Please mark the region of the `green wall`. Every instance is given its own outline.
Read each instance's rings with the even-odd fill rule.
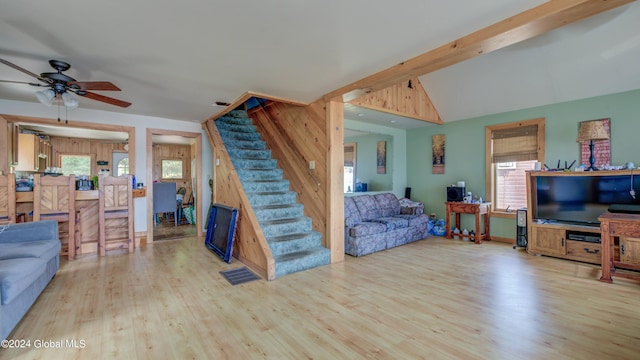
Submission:
[[[457,121],[438,126],[429,126],[407,132],[407,186],[412,187],[412,200],[424,202],[426,214],[435,212],[438,218],[444,218],[446,195],[445,186],[465,180],[467,190],[485,198],[485,126],[543,117],[546,118],[546,163],[554,168],[558,160],[579,163],[579,146],[576,140],[579,122],[589,120],[604,118],[611,118],[611,148],[613,165],[622,165],[631,160],[636,166],[640,165],[640,89],[627,92],[574,101],[543,106]],[[445,174],[431,174],[431,135],[446,134],[445,157]],[[491,234],[496,236],[515,239],[515,219],[495,218],[491,219]],[[474,227],[473,216],[463,214],[461,227],[470,229]]]
[[[344,143],[357,143],[356,152],[356,180],[368,183],[368,191],[393,191],[393,178],[392,178],[394,162],[393,163],[394,152],[393,137],[389,135],[377,134],[364,134],[345,138]],[[377,142],[386,141],[386,174],[377,174],[377,162],[376,158],[377,148]]]
[[[382,140],[388,140],[387,147],[387,175],[392,183],[390,187],[385,190],[393,192],[399,198],[404,195],[404,190],[406,186],[407,167],[406,144],[406,131],[401,129],[366,123],[345,118],[345,129],[357,130],[370,133],[372,135],[376,134]],[[363,161],[375,167],[375,141],[373,141],[373,150],[362,150],[359,144],[357,150],[358,162],[357,166],[360,167],[360,155],[369,157]],[[344,143],[353,142],[353,137],[346,137]]]

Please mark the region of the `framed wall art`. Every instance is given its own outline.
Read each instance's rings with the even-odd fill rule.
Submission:
[[[378,141],[377,144],[376,151],[377,167],[377,171],[376,169],[377,174],[386,174],[386,141]]]
[[[444,174],[445,156],[445,134],[432,135],[432,174]]]

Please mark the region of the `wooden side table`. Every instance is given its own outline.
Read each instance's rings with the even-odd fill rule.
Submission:
[[[616,275],[616,276],[640,280],[640,274],[616,273],[616,266],[634,270],[640,270],[640,264],[636,263],[631,263],[623,261],[623,257],[621,254],[619,262],[615,260],[614,253],[615,248],[614,243],[614,237],[625,237],[640,238],[640,214],[634,214],[616,213],[604,212],[598,219],[601,223],[601,242],[602,256],[601,261],[602,273],[600,281],[611,283],[612,279],[611,276]],[[624,252],[623,248],[622,242],[620,251]],[[631,248],[625,251],[633,251]]]
[[[446,202],[445,202],[446,208],[446,238],[452,238],[451,225],[451,215],[455,213],[455,227],[460,229],[460,214],[471,214],[475,215],[475,235],[468,235],[469,238],[473,240],[476,244],[480,244],[484,240],[490,240],[490,211],[491,203],[487,202],[483,203]],[[481,233],[480,225],[482,216],[484,216],[484,233]]]

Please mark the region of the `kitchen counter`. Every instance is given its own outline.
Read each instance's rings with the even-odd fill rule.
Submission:
[[[76,251],[77,255],[92,253],[97,253],[98,249],[99,198],[100,194],[99,190],[75,190],[75,197],[76,218],[75,231],[75,237],[77,246]],[[32,191],[26,192],[16,192],[16,204],[17,212],[28,214],[33,210],[34,195]],[[134,197],[146,197],[146,188],[134,189],[132,193]],[[31,221],[30,215],[27,220]]]
[[[99,190],[75,190],[75,197],[76,201],[81,200],[97,200],[99,196]],[[33,203],[33,194],[32,190],[27,192],[16,192],[16,203]],[[134,189],[132,192],[134,198],[146,196],[146,187],[141,189]]]
[[[99,196],[98,190],[89,190],[85,191],[75,190],[75,197],[76,201],[81,200],[97,200]],[[32,191],[27,192],[16,192],[16,203],[32,203],[34,197]]]

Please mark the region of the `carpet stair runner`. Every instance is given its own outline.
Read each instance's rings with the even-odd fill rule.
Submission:
[[[330,250],[322,246],[320,233],[312,230],[312,220],[308,217],[304,217],[304,206],[296,202],[296,193],[290,190],[289,180],[283,179],[283,171],[277,167],[277,161],[271,158],[271,151],[266,148],[266,144],[245,111],[234,110],[215,121],[216,125],[255,213],[273,254],[275,262],[275,274],[276,278],[287,274],[312,268],[330,263]]]

